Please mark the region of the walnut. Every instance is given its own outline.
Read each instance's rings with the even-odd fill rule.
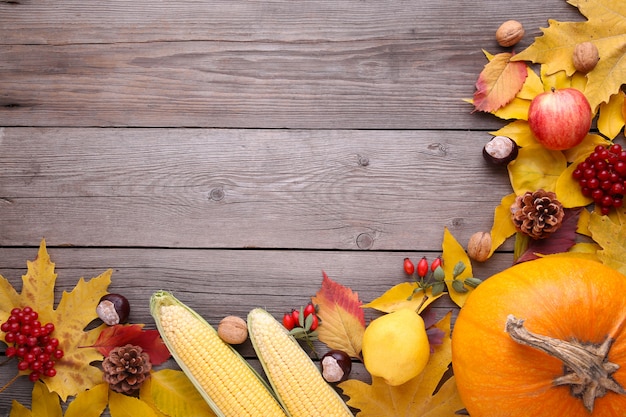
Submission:
[[[519,42],[523,38],[525,31],[521,23],[514,20],[510,20],[505,22],[497,29],[496,34],[496,39],[499,45],[503,47],[508,47],[513,46]]]
[[[226,316],[219,323],[217,331],[220,338],[225,342],[231,344],[240,344],[246,341],[248,334],[246,321],[239,317],[235,316]]]
[[[475,232],[470,238],[468,244],[467,252],[469,257],[479,262],[483,262],[487,260],[491,252],[491,248],[492,242],[491,236],[489,232]]]
[[[576,45],[573,54],[573,64],[576,70],[584,74],[589,72],[594,69],[598,62],[600,58],[598,49],[593,43],[589,42],[583,42]]]

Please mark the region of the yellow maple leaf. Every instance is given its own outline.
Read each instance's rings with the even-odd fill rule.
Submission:
[[[513,61],[522,60],[543,64],[546,68],[546,74],[554,74],[563,70],[568,76],[572,76],[575,72],[572,59],[573,52],[577,44],[584,42],[592,42],[599,50],[600,59],[596,67],[587,74],[586,87],[584,91],[591,105],[592,109],[596,109],[602,102],[608,102],[611,96],[617,93],[626,78],[626,54],[623,46],[626,42],[626,2],[611,0],[569,0],[568,3],[578,8],[581,13],[588,19],[583,22],[561,22],[549,19],[549,27],[542,29],[543,35],[539,37],[526,49],[513,57]]]
[[[539,189],[543,189],[547,191],[555,191],[558,178],[568,165],[565,157],[561,151],[555,151],[549,150],[538,144],[524,147],[520,149],[517,158],[507,165],[511,184],[515,193],[519,195],[527,191],[535,191]]]
[[[500,247],[507,239],[515,234],[516,230],[511,217],[510,207],[515,202],[516,196],[513,192],[511,194],[504,196],[501,200],[500,204],[494,209],[494,221],[490,232],[492,241],[492,244],[489,256],[492,256],[496,249]]]
[[[102,381],[102,370],[89,364],[104,358],[96,349],[84,346],[93,346],[101,330],[100,327],[87,331],[83,331],[97,316],[95,309],[101,297],[107,293],[107,288],[111,281],[112,270],[108,270],[99,276],[88,281],[81,278],[71,293],[64,292],[56,309],[54,307],[54,287],[57,276],[54,271],[55,265],[50,259],[44,239],[42,240],[36,260],[27,262],[27,272],[22,278],[22,290],[19,295],[7,280],[0,275],[0,322],[5,322],[14,307],[22,307],[29,306],[38,312],[41,323],[52,323],[56,326],[52,335],[59,340],[59,347],[65,355],[55,363],[57,374],[53,377],[43,377],[42,380],[51,392],[56,392],[64,402],[67,398],[92,387]],[[25,375],[29,372],[23,371],[19,373]]]
[[[615,215],[616,219],[615,221],[608,216],[601,216],[596,213],[591,213],[588,227],[594,241],[603,248],[597,252],[598,258],[606,265],[619,271],[626,275],[626,209],[622,208],[621,210],[617,211]]]
[[[607,103],[602,103],[600,106],[599,115],[597,125],[599,131],[610,139],[614,139],[620,132],[625,125],[625,121],[623,111],[626,105],[626,95],[621,91],[616,94],[612,95]]]
[[[463,282],[466,278],[472,277],[472,269],[470,260],[464,249],[446,227],[444,230],[444,235],[442,245],[443,254],[442,255],[442,265],[445,273],[446,283],[450,297],[454,303],[461,307],[473,289],[465,286],[466,292],[460,292],[455,290],[453,283],[456,280]],[[464,271],[454,279],[454,271],[458,263],[463,263],[465,267]]]
[[[372,377],[372,385],[359,380],[350,379],[339,384],[339,388],[343,390],[344,395],[349,397],[347,404],[359,410],[356,417],[412,417],[416,416],[427,417],[454,416],[456,411],[464,408],[457,391],[454,376],[445,381],[438,391],[433,395],[435,390],[442,380],[451,362],[451,352],[450,327],[451,313],[449,313],[437,323],[436,327],[445,332],[443,343],[435,348],[424,371],[416,377],[402,385],[396,386],[389,386],[381,377]]]

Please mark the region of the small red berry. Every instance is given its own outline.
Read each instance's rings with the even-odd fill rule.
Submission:
[[[424,278],[427,275],[429,267],[426,257],[422,257],[418,263],[417,266],[417,274],[420,278]]]
[[[404,258],[404,265],[403,265],[405,273],[408,275],[412,275],[414,273],[415,269],[415,267],[412,261],[407,257],[408,258]]]
[[[292,330],[295,326],[295,322],[293,317],[291,313],[285,313],[282,320],[283,326],[288,330]]]
[[[310,328],[310,331],[312,331],[316,330],[319,324],[319,320],[317,315],[315,314],[312,315],[312,320]]]
[[[442,266],[442,262],[441,257],[436,257],[431,264],[430,268],[433,273],[439,266]]]
[[[309,302],[305,307],[303,311],[305,318],[311,314],[312,314],[316,313],[316,309],[312,302]]]
[[[295,327],[302,327],[300,323],[300,314],[299,310],[294,309],[291,311],[291,315],[293,318]]]

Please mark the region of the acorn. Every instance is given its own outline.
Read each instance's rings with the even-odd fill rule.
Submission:
[[[514,160],[518,155],[519,146],[511,139],[505,136],[495,136],[483,147],[483,157],[489,162],[496,165],[505,165]]]

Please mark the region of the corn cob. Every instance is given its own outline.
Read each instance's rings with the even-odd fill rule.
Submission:
[[[298,343],[274,317],[265,310],[258,308],[251,311],[248,316],[249,335],[257,355],[276,394],[290,416],[295,417],[311,417],[315,416],[332,417],[344,417],[353,415],[338,393],[325,381],[317,367]]]
[[[235,349],[221,340],[214,328],[191,309],[179,301],[170,293],[162,291],[154,294],[151,299],[150,308],[160,334],[176,361],[218,417],[286,417],[285,412],[271,392],[270,388],[240,355]]]

